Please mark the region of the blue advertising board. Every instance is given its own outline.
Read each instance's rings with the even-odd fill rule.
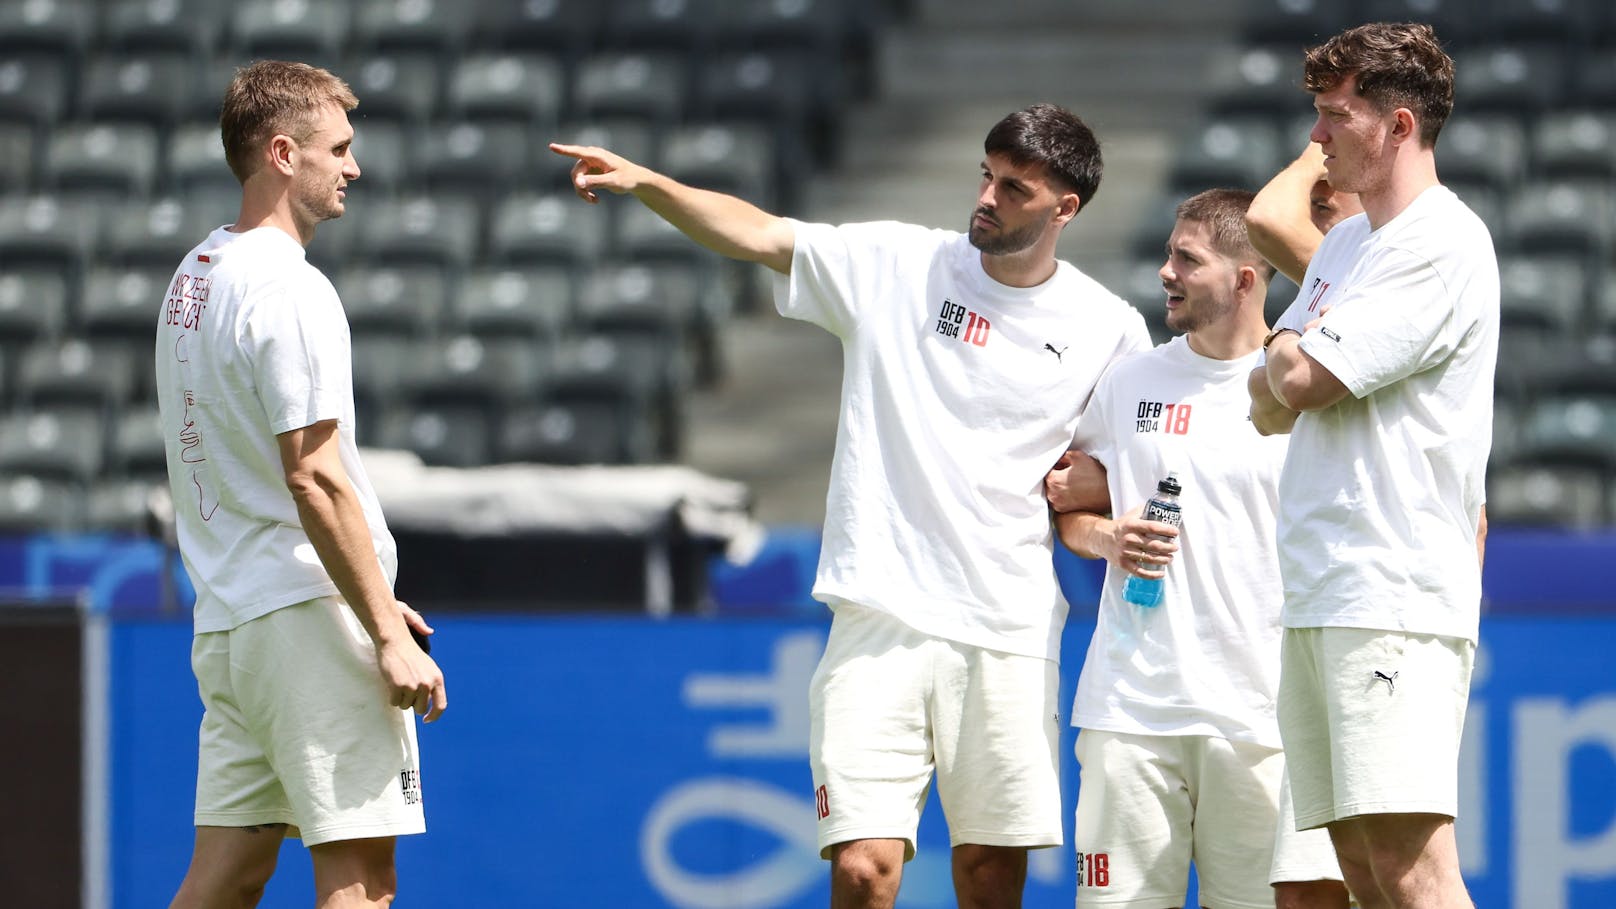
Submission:
[[[815,813],[807,767],[807,685],[824,640],[824,621],[468,618],[434,616],[452,705],[442,722],[421,729],[428,835],[399,841],[401,903],[437,907],[590,907],[594,909],[797,909],[828,904],[827,869],[814,850]],[[1479,909],[1591,909],[1616,903],[1616,618],[1485,620],[1462,763],[1461,855]],[[189,858],[198,705],[188,667],[189,627],[180,623],[123,621],[113,628],[112,889],[117,909],[166,906]],[[927,807],[917,859],[907,868],[899,905],[913,909],[952,906],[946,831],[935,797]],[[1033,854],[1026,906],[1070,907],[1074,892],[1071,854],[1062,848]],[[306,852],[290,842],[263,907],[306,906],[311,885]],[[1063,696],[1068,703],[1092,625],[1074,621],[1064,641]],[[1076,786],[1069,731],[1064,744],[1068,825]]]

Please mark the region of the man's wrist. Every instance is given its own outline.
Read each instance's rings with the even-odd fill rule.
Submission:
[[[1262,350],[1267,351],[1272,343],[1284,333],[1292,333],[1300,337],[1302,333],[1296,329],[1288,327],[1281,327],[1273,330],[1266,336],[1262,343]]]

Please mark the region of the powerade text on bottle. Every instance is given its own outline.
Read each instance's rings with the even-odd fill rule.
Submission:
[[[1157,494],[1150,499],[1142,514],[1144,520],[1169,524],[1177,527],[1181,526],[1182,518],[1179,496],[1182,490],[1175,473],[1170,473],[1167,477],[1158,483]],[[1123,596],[1127,602],[1143,607],[1156,607],[1161,599],[1164,583],[1163,579],[1147,579],[1129,574],[1124,585]]]

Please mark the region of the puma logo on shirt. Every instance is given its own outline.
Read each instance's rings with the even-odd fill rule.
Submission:
[[[1058,362],[1063,362],[1063,355],[1065,350],[1070,348],[1069,346],[1058,349],[1054,347],[1052,343],[1048,343],[1046,342],[1043,349],[1055,354]]]

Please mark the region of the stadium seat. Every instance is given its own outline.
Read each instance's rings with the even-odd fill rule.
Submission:
[[[1593,5],[1583,0],[1493,0],[1485,4],[1477,4],[1475,30],[1477,39],[1483,41],[1538,41],[1564,43],[1577,41],[1591,33],[1596,24]]]
[[[156,409],[151,407],[132,407],[121,412],[114,421],[108,452],[108,468],[115,476],[161,481],[166,477],[165,442]]]
[[[481,214],[478,204],[470,198],[448,193],[434,195],[417,194],[397,200],[368,203],[365,220],[358,225],[358,250],[381,264],[431,264],[462,267],[472,259],[479,243]]]
[[[414,185],[410,158],[415,130],[400,123],[383,119],[361,119],[354,124],[355,132],[352,150],[361,172],[362,189],[372,196],[378,188],[389,193],[401,187]]]
[[[151,536],[158,525],[154,513],[154,500],[166,499],[169,495],[166,479],[161,477],[144,479],[106,480],[93,483],[85,490],[83,498],[83,526],[87,531]],[[155,505],[165,509],[166,505]]]
[[[680,388],[676,385],[677,357],[665,344],[645,337],[595,333],[564,343],[549,375],[547,403],[597,403],[617,408],[626,431],[632,436],[640,424],[647,426],[657,454],[671,458],[678,450],[682,419]]]
[[[612,48],[647,49],[693,55],[709,48],[714,35],[716,4],[713,0],[617,0],[605,5],[606,15],[603,32]]]
[[[1605,268],[1602,280],[1596,282],[1597,289],[1593,301],[1593,323],[1596,330],[1608,334],[1616,335],[1616,266]]]
[[[1509,196],[1505,215],[1508,236],[1520,249],[1528,251],[1560,251],[1602,254],[1610,247],[1613,210],[1611,191],[1603,181],[1544,181],[1528,182]]]
[[[507,49],[535,49],[566,53],[595,47],[605,4],[593,0],[478,0],[473,40],[476,46]]]
[[[1561,110],[1544,113],[1532,133],[1532,157],[1537,172],[1558,178],[1589,177],[1610,179],[1616,176],[1616,113],[1581,110]]]
[[[1526,135],[1521,121],[1512,115],[1485,115],[1456,116],[1444,126],[1436,150],[1438,169],[1445,183],[1479,183],[1494,189],[1511,189],[1522,178],[1528,164]]]
[[[436,56],[421,53],[385,52],[352,57],[341,71],[360,100],[360,105],[350,117],[357,131],[366,132],[380,122],[393,121],[419,126],[430,120],[438,111],[443,93],[443,68]]]
[[[348,0],[239,0],[232,12],[229,36],[230,47],[239,55],[254,59],[272,58],[306,60],[311,57],[324,60],[334,59],[347,42],[352,22],[352,10]]]
[[[766,2],[747,0],[716,0],[712,10],[714,24],[713,41],[721,47],[764,50],[772,52],[806,50],[830,59],[835,56],[852,31],[851,4],[842,0],[794,0]]]
[[[440,405],[477,408],[488,419],[501,410],[536,399],[542,390],[553,358],[549,342],[536,342],[521,338],[481,338],[469,335],[457,335],[418,347],[419,360],[404,378],[403,397],[414,406]]]
[[[1351,7],[1336,0],[1259,0],[1248,5],[1246,34],[1254,44],[1289,44],[1300,47],[1319,43],[1359,21]]]
[[[1488,495],[1486,505],[1490,527],[1509,526],[1553,526],[1577,529],[1588,529],[1604,525],[1609,517],[1606,506],[1606,484],[1601,470],[1579,466],[1533,464],[1528,462],[1501,465],[1490,470],[1487,481]]]
[[[1281,143],[1269,116],[1219,117],[1203,124],[1181,145],[1173,168],[1171,184],[1176,194],[1185,196],[1212,186],[1243,188],[1255,191],[1263,186],[1286,162],[1290,146]]]
[[[152,372],[151,341],[145,340],[138,345],[141,357],[132,346],[112,341],[92,342],[72,336],[57,343],[37,343],[24,351],[18,369],[16,395],[20,404],[39,410],[54,409],[106,413],[142,396]]]
[[[610,243],[612,206],[589,206],[571,194],[534,195],[523,193],[499,202],[494,209],[489,236],[489,261],[496,263],[563,264],[581,265],[595,260],[606,252]],[[625,212],[640,206],[624,207]]]
[[[1300,49],[1290,44],[1267,47],[1249,47],[1218,54],[1211,65],[1206,84],[1212,112],[1226,115],[1246,113],[1273,116],[1289,111],[1304,112],[1311,106],[1309,95],[1301,89],[1302,65]]]
[[[476,53],[459,60],[450,71],[445,113],[452,118],[514,121],[543,129],[552,127],[558,120],[566,97],[563,67],[559,59],[532,53]]]
[[[29,196],[0,198],[0,261],[6,262],[8,268],[22,267],[31,262],[45,262],[76,267],[81,263],[96,239],[100,213],[96,207],[77,200],[39,194]]]
[[[528,124],[513,122],[493,122],[461,121],[435,124],[422,132],[416,146],[413,175],[427,186],[435,189],[447,187],[480,194],[491,201],[509,193],[513,183],[520,183],[528,173],[531,141]]]
[[[179,51],[200,59],[212,53],[221,39],[229,7],[214,0],[125,0],[104,5],[100,18],[101,42],[108,47],[144,52],[157,51]]]
[[[207,212],[188,208],[180,199],[171,196],[130,200],[111,211],[102,239],[105,261],[124,266],[148,266],[161,270],[165,276],[175,268],[187,251],[205,239],[207,235],[221,224],[221,216],[209,217]]]
[[[648,261],[701,262],[716,265],[719,261],[717,255],[697,245],[671,224],[644,206],[623,206],[618,210],[614,246],[617,253],[627,258]]]
[[[1420,22],[1432,25],[1439,39],[1448,45],[1468,43],[1473,37],[1473,27],[1476,17],[1475,0],[1358,0],[1361,4],[1359,22]]]
[[[68,284],[62,269],[45,267],[15,268],[7,267],[0,275],[0,349],[5,351],[11,364],[16,364],[20,351],[38,341],[53,340],[59,336],[68,321]]]
[[[1610,109],[1616,107],[1616,47],[1606,45],[1591,49],[1579,55],[1572,65],[1573,70],[1571,96],[1575,103],[1594,108]],[[1616,31],[1616,17],[1613,17],[1612,29]]]
[[[1520,456],[1536,461],[1595,466],[1607,472],[1616,471],[1616,397],[1593,395],[1556,395],[1538,397],[1527,415],[1520,436]]]
[[[452,307],[452,322],[457,330],[482,338],[520,338],[532,341],[553,343],[567,331],[573,319],[574,295],[571,269],[561,266],[521,267],[472,269],[458,285]]]
[[[83,116],[99,121],[130,120],[166,127],[189,115],[196,103],[190,96],[197,89],[197,68],[193,59],[182,53],[169,53],[161,55],[102,54],[93,60],[82,81],[78,108]]]
[[[400,265],[355,265],[343,269],[334,281],[355,339],[377,337],[418,338],[430,336],[440,323],[448,293],[448,283],[440,267]]]
[[[151,343],[169,282],[174,270],[171,263],[168,267],[158,266],[116,268],[100,266],[91,269],[85,279],[77,313],[76,326],[86,338],[120,338]],[[173,258],[178,263],[180,253]]]
[[[1455,51],[1455,96],[1464,99],[1465,110],[1477,112],[1502,112],[1525,116],[1552,108],[1564,97],[1566,79],[1564,54],[1555,48],[1544,46],[1524,46],[1511,43]]]
[[[1507,396],[1496,394],[1493,405],[1493,421],[1492,444],[1488,463],[1495,464],[1507,463],[1515,458],[1520,448],[1521,420],[1524,410],[1524,405]]]
[[[683,182],[747,199],[767,209],[773,209],[777,203],[775,181],[775,150],[771,132],[756,126],[703,123],[676,128],[667,133],[663,146],[662,167],[671,176]]]
[[[462,0],[360,0],[355,16],[351,45],[364,49],[381,50],[424,50],[442,54],[455,53],[463,47],[472,25],[472,16],[468,15]]]
[[[26,123],[10,123],[0,122],[0,194],[13,194],[25,191],[32,185],[35,177],[34,129]]]
[[[610,403],[588,402],[551,402],[513,410],[502,417],[497,431],[496,458],[501,462],[544,463],[570,465],[642,463],[652,460],[653,445],[649,428],[642,423],[625,426],[618,409]]]
[[[681,387],[694,378],[707,383],[719,373],[718,328],[727,312],[727,304],[707,302],[708,298],[723,296],[714,290],[712,272],[697,266],[675,263],[634,263],[601,267],[580,283],[578,325],[585,331],[620,338],[638,336],[662,346],[670,355],[668,381]]]
[[[0,120],[22,121],[48,126],[62,118],[68,109],[71,75],[64,61],[56,57],[32,53],[16,52],[0,56]]]
[[[677,55],[629,52],[614,52],[594,55],[580,63],[573,87],[573,109],[577,115],[588,118],[622,116],[635,117],[665,125],[681,121],[688,90],[684,58]]]
[[[750,51],[720,55],[696,64],[696,80],[690,104],[690,119],[710,121],[742,121],[767,126],[774,139],[777,175],[794,175],[806,172],[815,161],[829,161],[835,145],[834,114],[845,92],[840,84],[841,71],[832,57],[816,57],[800,53]]]
[[[377,445],[381,429],[381,415],[399,400],[403,383],[418,361],[418,342],[396,335],[373,335],[355,334],[351,341],[352,373],[359,443],[363,445]]]
[[[1586,325],[1588,285],[1581,257],[1560,255],[1533,256],[1519,255],[1504,258],[1500,263],[1502,332],[1530,331],[1568,340]]]
[[[158,171],[158,137],[154,128],[144,125],[96,123],[60,126],[49,136],[40,184],[60,192],[79,193],[103,193],[107,199],[119,201],[128,196],[141,196],[150,192],[155,183]]]
[[[13,411],[0,416],[0,476],[28,474],[46,478],[83,483],[97,478],[104,462],[105,441],[101,417],[85,412],[54,412],[49,410]]]
[[[216,119],[211,121],[192,121],[175,128],[169,136],[163,185],[170,194],[197,194],[206,192],[239,197],[240,185],[230,170],[226,160],[219,126]]]
[[[77,530],[83,525],[83,502],[78,487],[71,483],[28,475],[0,474],[0,534],[23,535],[43,532],[59,533]]]
[[[430,466],[473,467],[489,463],[491,447],[490,431],[482,408],[472,405],[412,406],[389,409],[382,415],[378,443],[381,447],[412,451]]]
[[[47,52],[69,58],[80,55],[90,41],[97,5],[89,0],[12,0],[0,4],[0,54],[11,52]]]

